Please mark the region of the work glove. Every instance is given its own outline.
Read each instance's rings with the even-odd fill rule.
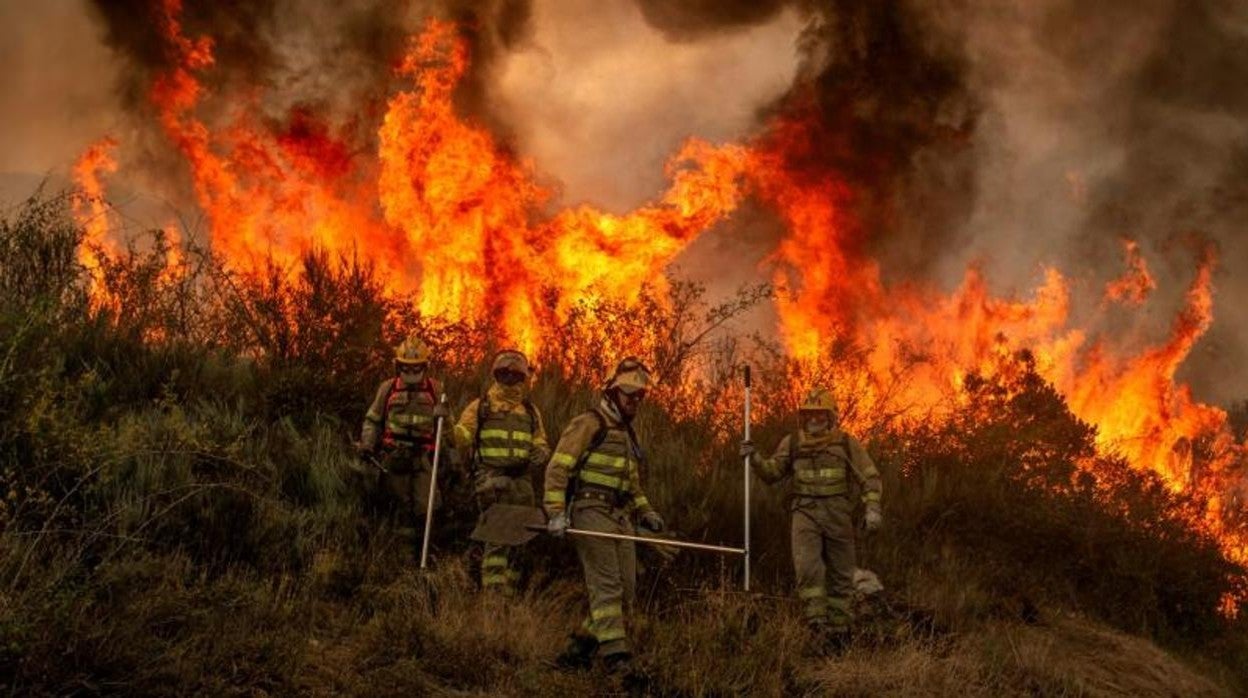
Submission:
[[[756,454],[756,448],[752,441],[748,440],[743,440],[740,446],[739,453],[740,457],[754,459]]]
[[[640,522],[643,527],[655,533],[662,532],[665,528],[665,523],[662,517],[655,511],[651,510],[643,514]]]
[[[432,415],[434,419],[450,419],[450,414],[449,407],[443,403],[437,403],[432,410]]]
[[[562,537],[569,527],[569,520],[566,512],[559,512],[549,519],[547,523],[547,532],[556,537]]]
[[[873,533],[879,530],[882,525],[882,514],[878,504],[872,503],[867,506],[863,521],[866,532]]]

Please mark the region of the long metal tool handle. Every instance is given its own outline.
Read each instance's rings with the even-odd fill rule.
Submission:
[[[689,542],[670,539],[593,531],[569,528],[565,530],[566,534],[637,542],[661,546],[668,546],[695,549],[722,553],[743,555],[746,551],[741,548]],[[547,532],[547,527],[543,525],[532,524],[524,526],[529,530]]]
[[[435,423],[435,441],[429,489],[428,494],[420,562],[420,568],[424,570],[427,566],[427,557],[430,539],[437,483],[437,477],[441,448],[443,417],[439,416]],[[444,406],[448,403],[444,392],[440,398],[440,405]]]
[[[744,491],[743,499],[744,539],[743,548],[744,560],[743,583],[744,590],[748,592],[750,588],[750,557],[751,525],[750,521],[751,507],[751,479],[750,456],[744,457],[743,470]],[[747,363],[744,367],[744,439],[748,442],[751,438],[751,372],[750,367]]]

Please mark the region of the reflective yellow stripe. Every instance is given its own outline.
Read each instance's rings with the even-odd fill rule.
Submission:
[[[371,410],[365,414],[365,419],[375,423],[381,423],[381,415]]]
[[[491,448],[483,447],[478,451],[482,458],[507,458],[513,456],[513,449],[505,448]],[[520,455],[518,452],[516,455]]]
[[[408,425],[427,424],[433,421],[432,417],[418,414],[406,415],[396,414],[392,414],[389,418],[391,422],[401,425]]]
[[[647,508],[651,506],[649,501],[647,497],[643,496],[639,496],[634,499],[634,506],[639,509]]]
[[[881,502],[881,497],[880,492],[876,491],[869,491],[864,494],[863,499],[864,502]]]
[[[482,563],[482,567],[485,568],[507,567],[508,563],[508,558],[504,555],[490,555],[492,556],[485,557]]]
[[[827,598],[827,605],[832,609],[839,611],[848,611],[851,605],[849,599],[845,598]]]
[[[548,504],[557,504],[562,506],[565,501],[565,494],[563,491],[555,490],[545,491],[544,499],[543,501]]]
[[[849,490],[845,483],[826,485],[817,485],[802,483],[797,483],[794,488],[795,493],[799,495],[820,496],[831,496],[840,494],[844,494]]]
[[[509,431],[505,429],[483,429],[480,435],[482,440],[500,440],[530,442],[532,441],[532,434],[522,431]]]
[[[824,597],[826,596],[826,592],[825,588],[820,586],[821,587],[809,587],[800,589],[798,593],[800,598],[804,599],[808,599]]]
[[[565,453],[557,452],[552,457],[551,463],[555,465],[568,466],[575,464],[576,458]]]
[[[585,461],[589,464],[609,467],[613,469],[620,470],[624,469],[627,464],[627,458],[620,456],[613,456],[597,453],[591,453]]]
[[[620,617],[622,614],[622,607],[619,605],[610,605],[591,610],[591,619],[595,621],[611,618]]]
[[[590,471],[583,471],[578,475],[581,481],[614,489],[622,489],[623,480],[619,477],[610,476]]]
[[[616,640],[625,639],[626,633],[623,628],[613,628],[615,627],[596,631],[594,634],[599,643],[604,643]]]
[[[805,481],[826,480],[832,480],[837,481],[844,480],[846,476],[845,470],[840,468],[822,469],[800,470],[796,471],[798,478]]]
[[[489,575],[483,575],[482,580],[483,586],[504,585],[508,585],[510,581],[505,574],[491,574]]]

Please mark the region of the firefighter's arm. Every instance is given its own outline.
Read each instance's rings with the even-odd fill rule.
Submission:
[[[643,516],[648,512],[654,510],[641,485],[639,467],[637,462],[630,458],[628,462],[629,491],[632,497],[633,507],[638,514]]]
[[[453,429],[454,442],[459,452],[467,457],[471,456],[471,451],[478,424],[479,398],[471,401],[461,414]]]
[[[382,421],[391,381],[387,380],[380,385],[370,406],[364,418],[361,434],[360,445],[363,450],[370,451],[376,447],[380,433],[384,427]]]
[[[548,514],[552,516],[565,510],[566,506],[567,485],[573,468],[589,445],[598,426],[593,415],[586,413],[573,419],[564,430],[545,469],[543,505]]]
[[[533,406],[535,422],[532,438],[532,445],[530,455],[530,462],[534,464],[540,464],[548,462],[551,456],[551,451],[544,425],[544,421],[541,413],[536,406]]]
[[[783,438],[772,456],[768,458],[759,460],[752,460],[757,475],[767,483],[775,483],[785,478],[790,472],[792,460],[791,453],[791,435]]]
[[[862,501],[869,504],[873,503],[877,505],[881,502],[882,488],[880,475],[876,466],[866,450],[858,440],[852,437],[848,437],[851,459],[851,468],[862,489]]]

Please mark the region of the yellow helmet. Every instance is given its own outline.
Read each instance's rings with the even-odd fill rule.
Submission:
[[[824,411],[829,412],[833,419],[838,418],[839,414],[838,408],[833,394],[825,388],[818,387],[811,390],[800,405],[799,410],[804,412],[811,411]]]
[[[648,389],[653,382],[648,368],[638,359],[634,357],[628,357],[621,361],[617,366],[606,386],[607,390],[618,388],[622,389],[626,392]]]
[[[490,372],[496,372],[503,369],[510,370],[522,373],[527,377],[531,372],[531,368],[524,354],[517,350],[505,350],[498,353],[495,358]]]
[[[416,365],[429,362],[431,353],[424,341],[413,333],[395,348],[395,362],[400,365]]]

